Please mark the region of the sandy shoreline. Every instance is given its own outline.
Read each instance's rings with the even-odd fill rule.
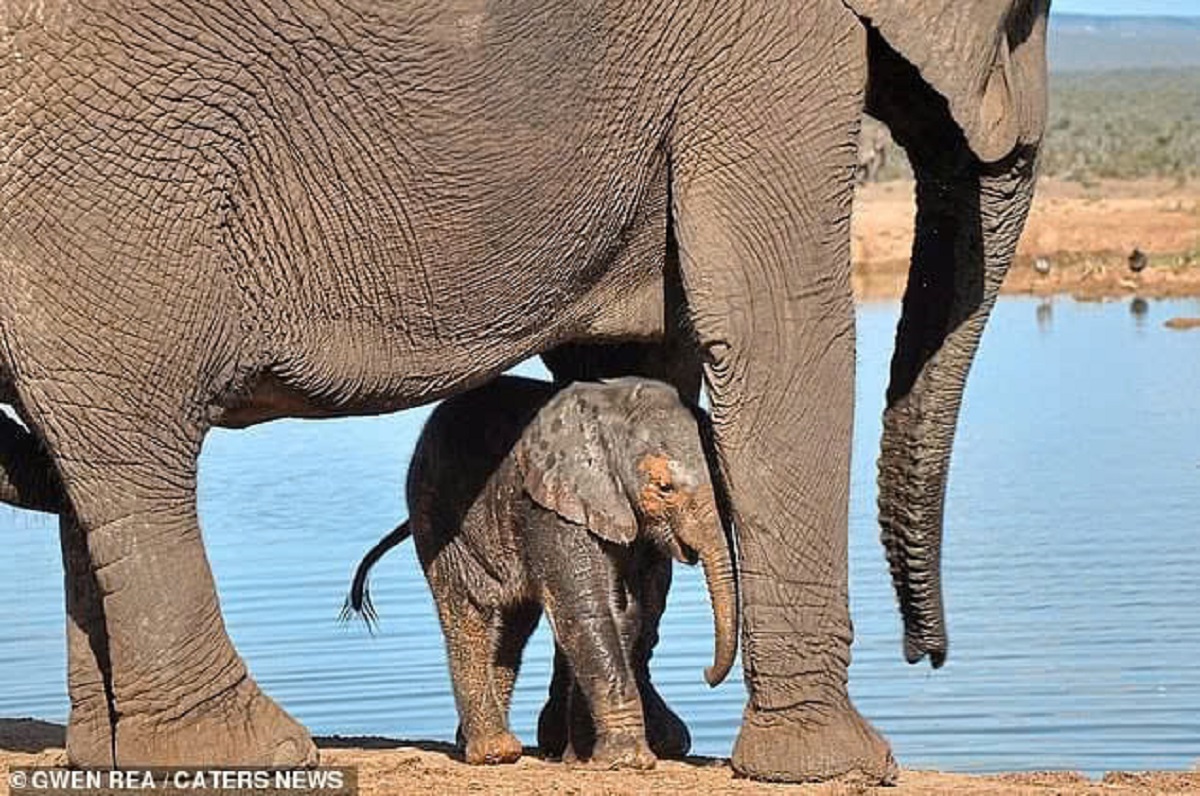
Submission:
[[[1004,285],[1003,293],[1035,295],[1069,294],[1087,300],[1117,297],[1162,298],[1200,296],[1200,184],[1160,180],[1104,181],[1089,185],[1042,179],[1014,265]],[[912,182],[893,182],[865,185],[856,197],[852,228],[853,287],[858,300],[891,300],[901,296],[907,275],[914,211]],[[1149,256],[1149,266],[1137,275],[1128,269],[1128,256],[1136,247]],[[1050,264],[1049,274],[1039,274],[1033,267],[1037,258],[1045,258]]]
[[[927,771],[903,770],[895,787],[871,788],[847,781],[805,786],[772,785],[735,778],[724,759],[694,757],[682,762],[662,761],[653,772],[612,772],[573,767],[528,756],[512,766],[474,767],[458,761],[449,745],[435,742],[409,742],[378,738],[318,738],[323,765],[356,768],[359,796],[428,796],[445,793],[521,794],[575,794],[579,796],[615,796],[619,794],[701,794],[711,796],[734,794],[805,794],[837,796],[877,793],[883,796],[915,796],[919,794],[964,794],[968,796],[1026,794],[1059,794],[1063,796],[1200,793],[1200,772],[1110,772],[1097,781],[1075,772],[1026,772],[991,775],[969,775]],[[0,767],[64,766],[63,726],[34,720],[0,720]],[[0,777],[0,796],[10,795],[7,777]]]

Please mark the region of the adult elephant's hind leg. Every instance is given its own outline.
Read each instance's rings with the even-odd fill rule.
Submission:
[[[126,392],[105,392],[109,378],[95,373],[88,403],[64,401],[30,390],[24,402],[49,443],[86,542],[86,549],[103,613],[111,672],[111,699],[116,714],[113,763],[121,768],[166,765],[232,766],[247,765],[297,766],[316,763],[316,749],[306,731],[258,689],[226,634],[197,521],[195,501],[196,458],[199,451],[199,429],[160,410],[167,399],[148,390],[138,411],[123,411]]]
[[[740,773],[767,780],[808,781],[850,776],[877,783],[895,778],[895,765],[886,742],[857,711],[846,692],[851,638],[847,584],[848,490],[854,392],[854,312],[849,280],[849,225],[856,140],[862,103],[864,42],[861,27],[839,2],[772,5],[771,18],[746,22],[754,29],[779,33],[739,63],[722,63],[721,86],[739,85],[707,117],[679,119],[673,165],[674,214],[689,310],[703,350],[720,466],[732,501],[738,533],[743,604],[743,659],[750,698],[731,762]]]
[[[111,666],[102,602],[90,565],[85,537],[80,525],[70,513],[63,512],[59,519],[67,619],[68,687],[71,708],[66,736],[67,757],[73,765],[85,768],[103,768],[114,764],[114,733],[116,717],[112,693]]]
[[[66,497],[54,466],[41,444],[31,432],[5,415],[0,414],[0,502],[58,515],[65,590],[68,690],[71,708],[66,737],[68,757],[75,765],[90,768],[113,765],[113,715],[111,700],[111,681],[102,605],[90,566],[84,536],[66,504]],[[0,399],[11,401],[17,400],[10,383],[0,387]]]

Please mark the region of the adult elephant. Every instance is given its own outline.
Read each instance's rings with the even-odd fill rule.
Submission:
[[[104,0],[81,4],[9,0],[0,6],[0,378],[52,465],[54,479],[22,475],[22,456],[0,456],[18,503],[53,479],[65,492],[63,534],[72,619],[72,677],[96,699],[72,698],[71,757],[76,764],[301,764],[316,759],[309,735],[257,688],[225,633],[194,508],[196,460],[205,430],[284,417],[368,414],[414,406],[476,385],[525,357],[571,343],[580,356],[559,356],[559,373],[586,369],[598,342],[660,335],[664,320],[682,320],[710,392],[719,470],[735,512],[744,588],[744,662],[750,698],[732,762],[741,773],[801,781],[852,773],[883,781],[895,772],[887,745],[850,704],[846,540],[854,355],[848,228],[860,114],[864,107],[887,123],[914,163],[919,204],[913,264],[893,365],[881,462],[881,520],[906,626],[906,656],[940,664],[946,651],[937,568],[946,469],[965,375],[1026,217],[1044,116],[1046,0],[929,0],[918,8],[898,0],[683,3],[666,10],[638,4],[464,0],[236,5]],[[8,427],[5,452],[32,442]]]

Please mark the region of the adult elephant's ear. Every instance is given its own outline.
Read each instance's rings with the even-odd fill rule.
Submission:
[[[924,80],[947,101],[950,113],[962,130],[971,149],[982,162],[995,162],[1007,156],[1020,144],[1037,144],[1045,127],[1046,105],[1045,39],[1049,0],[844,0],[848,6],[877,30],[890,47],[917,69]]]
[[[568,521],[588,528],[599,537],[616,544],[631,544],[637,535],[637,521],[625,491],[609,458],[610,452],[606,440],[604,392],[600,384],[578,383],[563,390],[544,406],[524,433],[515,450],[515,457],[525,491],[537,503]]]

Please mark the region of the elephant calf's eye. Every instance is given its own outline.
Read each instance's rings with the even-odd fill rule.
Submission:
[[[660,492],[664,494],[671,494],[675,492],[675,486],[671,483],[662,483],[657,485]]]

